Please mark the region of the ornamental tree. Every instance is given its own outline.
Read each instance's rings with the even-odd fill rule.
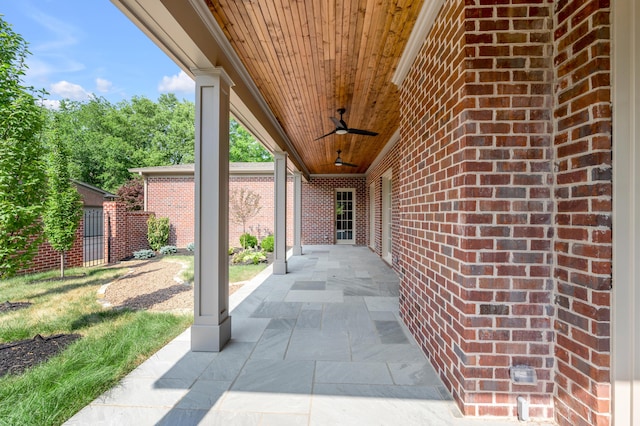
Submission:
[[[65,252],[71,249],[76,239],[76,232],[83,214],[83,207],[80,195],[70,179],[68,153],[57,132],[54,130],[51,134],[51,138],[49,142],[48,175],[48,197],[43,218],[46,237],[52,248],[60,253],[60,277],[64,277]]]

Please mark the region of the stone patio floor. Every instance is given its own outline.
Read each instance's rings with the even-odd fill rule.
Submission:
[[[525,424],[514,419],[490,419],[464,418],[433,369],[398,317],[398,278],[392,269],[366,247],[342,246],[303,246],[303,255],[288,258],[288,275],[273,276],[268,269],[230,297],[232,339],[220,353],[190,352],[190,329],[184,332],[123,379],[120,384],[98,398],[64,424],[71,425],[418,425],[495,426]]]

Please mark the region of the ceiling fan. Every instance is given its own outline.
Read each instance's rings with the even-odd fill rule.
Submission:
[[[318,140],[335,133],[341,135],[349,133],[352,134],[371,136],[376,136],[379,134],[376,132],[352,128],[349,128],[343,119],[343,115],[346,111],[345,108],[341,108],[336,111],[340,114],[340,120],[334,117],[330,117],[330,118],[336,127],[334,130],[314,140]]]
[[[344,162],[341,157],[340,155],[342,151],[341,150],[337,150],[337,153],[338,155],[336,159],[333,164],[338,167],[343,166],[354,167],[358,167],[357,165],[350,163]]]

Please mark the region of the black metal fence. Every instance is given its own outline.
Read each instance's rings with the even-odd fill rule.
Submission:
[[[83,252],[84,254],[84,266],[93,266],[105,263],[104,254],[105,256],[104,243],[104,229],[103,208],[85,208],[84,213],[84,247]]]

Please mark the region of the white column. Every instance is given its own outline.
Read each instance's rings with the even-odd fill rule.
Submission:
[[[293,255],[302,255],[301,235],[302,221],[302,202],[301,198],[302,178],[302,173],[298,171],[293,173],[294,180],[293,185],[294,194],[293,195],[293,204],[294,202],[293,211],[294,218],[293,235],[294,244],[292,251]]]
[[[273,267],[273,275],[283,275],[287,273],[286,249],[286,220],[287,212],[286,208],[287,190],[287,154],[284,152],[274,152],[274,188],[275,198],[274,202],[275,210],[274,232],[275,240],[275,245]]]
[[[640,17],[640,6],[637,0],[618,0],[612,3],[613,40],[612,44],[613,118],[613,242],[612,335],[612,416],[614,425],[640,425],[640,221],[640,126],[640,30],[637,24]]]
[[[191,329],[191,351],[219,352],[231,338],[231,319],[229,315],[228,256],[228,193],[229,171],[229,94],[232,83],[227,74],[220,68],[194,71],[196,84],[195,141],[195,245],[194,272],[194,323]]]

